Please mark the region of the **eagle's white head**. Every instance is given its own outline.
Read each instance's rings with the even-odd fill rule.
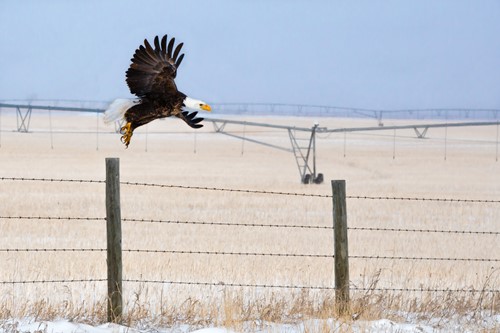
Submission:
[[[206,111],[210,112],[211,111],[211,107],[206,103],[200,100],[194,99],[195,98],[186,97],[183,102],[184,106],[183,108],[184,110],[193,111]]]

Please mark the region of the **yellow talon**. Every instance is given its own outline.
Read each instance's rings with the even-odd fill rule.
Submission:
[[[121,134],[125,134],[130,128],[131,127],[131,123],[129,122],[127,122],[122,128],[121,126],[120,132]]]
[[[131,129],[131,123],[127,121],[126,125],[121,128],[120,133],[123,134],[121,138],[121,140],[126,146],[128,148],[133,132]]]

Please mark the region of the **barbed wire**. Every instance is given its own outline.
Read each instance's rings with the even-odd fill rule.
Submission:
[[[281,253],[270,253],[248,252],[234,252],[212,251],[201,251],[179,250],[165,250],[143,249],[122,249],[122,252],[137,253],[176,254],[212,255],[220,255],[224,256],[228,255],[241,256],[258,256],[281,257],[301,257],[324,258],[333,258],[333,255],[313,254],[303,254]],[[72,252],[105,252],[108,250],[101,248],[21,248],[13,248],[9,249],[0,249],[0,252]]]
[[[213,286],[226,287],[241,287],[264,288],[272,288],[295,289],[311,289],[330,290],[334,290],[334,287],[324,286],[312,286],[290,285],[284,285],[262,284],[255,284],[237,283],[215,282],[202,282],[180,281],[151,280],[133,279],[124,279],[123,282],[140,283],[170,284],[185,285]]]
[[[478,231],[456,230],[449,230],[427,229],[419,229],[397,228],[389,228],[367,227],[348,227],[347,230],[366,231],[376,231],[399,232],[407,232],[430,233],[442,233],[459,234],[463,234],[496,235],[500,235],[500,232],[492,231]]]
[[[234,192],[261,194],[296,196],[313,197],[330,198],[334,197],[330,194],[314,194],[290,192],[274,191],[239,189],[222,188],[214,187],[191,186],[183,185],[159,184],[135,182],[120,182],[124,185],[143,186],[149,187],[172,188],[215,191]],[[500,200],[470,199],[460,199],[438,198],[429,198],[407,197],[372,196],[357,196],[349,195],[345,198],[352,199],[384,200],[394,200],[417,201],[430,201],[445,202],[490,203],[500,203]]]
[[[230,283],[222,282],[206,282],[184,281],[149,280],[141,279],[123,279],[122,282],[135,283],[148,283],[161,284],[184,285],[193,286],[191,285],[204,286],[229,287],[271,288],[290,289],[332,290],[336,287],[326,286],[285,285],[267,284]],[[451,292],[456,293],[500,293],[500,290],[496,289],[445,289],[419,288],[380,288],[350,287],[350,290],[355,291],[377,291],[408,292],[443,292],[447,293]],[[66,283],[84,283],[107,282],[108,280],[104,278],[96,279],[52,279],[30,280],[6,281],[0,281],[0,285],[31,284],[43,284]]]
[[[228,255],[239,256],[258,256],[281,257],[300,257],[323,258],[333,258],[333,255],[325,254],[303,254],[281,253],[269,253],[247,252],[235,252],[213,251],[202,251],[180,250],[161,250],[139,249],[126,249],[122,252],[150,253],[175,254],[184,254],[207,255],[219,255],[224,256]]]
[[[134,182],[125,181],[127,182],[119,182],[123,185],[168,188],[174,188],[196,190],[218,191],[260,194],[279,195],[305,197],[333,198],[332,194],[322,194],[304,193],[275,191],[257,190],[243,189],[236,189],[213,187],[165,184]],[[454,202],[465,203],[500,203],[500,200],[474,199],[435,198],[409,197],[372,196],[349,195],[345,198],[352,199],[381,200],[414,201]],[[58,178],[37,178],[15,177],[0,177],[0,180],[21,181],[33,181],[56,182],[94,183],[106,183],[105,180],[66,179]]]
[[[247,227],[272,228],[309,229],[334,230],[333,226],[308,225],[286,224],[245,223],[219,222],[197,221],[165,220],[153,219],[123,218],[122,222],[154,223],[177,224],[207,225],[214,226]],[[482,235],[500,235],[500,231],[483,231],[461,230],[418,229],[400,228],[359,227],[348,227],[347,230],[366,231],[402,232],[436,233],[459,234]],[[11,220],[45,220],[68,221],[74,220],[79,221],[105,221],[106,217],[82,217],[60,216],[26,216],[20,215],[18,216],[0,216],[0,219]]]
[[[334,230],[334,226],[300,225],[273,224],[251,223],[241,223],[219,222],[195,221],[166,220],[150,219],[122,218],[122,221],[127,222],[152,223],[179,224],[207,225],[220,226],[251,227],[287,228],[311,229]],[[348,230],[367,231],[409,232],[430,233],[470,234],[489,235],[499,235],[500,232],[488,231],[449,230],[427,229],[390,228],[368,227],[348,227]],[[0,216],[0,219],[15,219],[38,220],[80,220],[91,221],[100,220],[105,221],[106,217],[83,217],[35,216]]]
[[[102,220],[106,220],[106,218],[104,217],[63,217],[55,216],[57,217],[49,216],[0,216],[0,219],[13,219],[34,220],[81,220],[89,221]]]
[[[8,248],[6,249],[0,249],[0,252],[54,252],[106,252],[107,250],[108,249],[100,248],[21,248],[23,249],[17,248]]]
[[[5,181],[3,180],[16,181],[30,181],[51,182],[64,182],[85,183],[106,183],[106,181],[104,180],[93,180],[77,179],[73,179],[51,178],[38,178],[16,177],[0,177],[0,180]]]
[[[473,258],[457,258],[435,257],[417,257],[395,256],[378,256],[356,255],[349,255],[349,259],[369,259],[392,260],[403,260],[426,261],[456,261],[479,262],[500,262],[500,259]]]
[[[443,289],[421,288],[375,288],[365,287],[367,288],[361,287],[350,287],[350,290],[357,291],[381,291],[388,292],[386,291],[401,292],[453,292],[458,293],[456,292],[473,293],[500,293],[500,289]]]
[[[179,285],[192,285],[205,286],[228,287],[239,287],[262,288],[300,289],[332,290],[335,290],[335,287],[327,286],[316,286],[294,285],[257,284],[238,283],[214,282],[177,281],[156,280],[134,279],[124,279],[123,282],[136,283],[172,284]],[[500,290],[494,289],[443,289],[421,288],[374,288],[350,287],[350,290],[361,291],[386,291],[409,292],[453,292],[476,293],[499,293]]]
[[[49,279],[45,280],[44,279],[40,280],[32,280],[10,281],[0,281],[0,284],[34,284],[55,283],[75,283],[94,282],[106,282],[109,280],[105,279],[52,279],[54,280]]]
[[[194,190],[218,191],[223,192],[233,192],[255,194],[263,194],[278,195],[291,196],[310,197],[314,197],[331,198],[332,195],[321,194],[301,193],[293,192],[273,191],[259,190],[241,189],[221,188],[215,187],[193,186],[182,185],[162,184],[147,183],[135,182],[119,182],[123,185],[140,186],[149,187],[170,188],[174,188]]]
[[[122,221],[127,222],[152,223],[178,224],[208,225],[221,226],[249,227],[258,227],[281,228],[289,228],[312,229],[323,229],[334,230],[333,226],[301,225],[272,224],[250,223],[241,223],[219,222],[195,221],[166,220],[148,219],[123,218]]]
[[[234,192],[261,194],[283,195],[292,196],[318,197],[325,198],[332,198],[332,194],[314,194],[290,192],[274,191],[239,189],[222,188],[214,187],[191,186],[183,185],[157,184],[151,183],[129,182],[121,182],[121,184],[127,185],[172,188],[215,191]],[[345,198],[352,199],[384,200],[395,200],[418,201],[456,202],[481,203],[500,203],[500,200],[470,199],[436,198],[401,197],[377,196],[357,196],[349,195]]]
[[[330,230],[334,230],[333,226],[304,225],[282,224],[243,223],[219,222],[197,221],[165,220],[153,219],[123,218],[122,221],[127,222],[149,223],[182,224],[205,225],[223,226],[246,227],[258,227],[281,228],[317,229]],[[499,235],[500,232],[492,231],[480,231],[458,230],[421,229],[395,228],[364,227],[348,227],[347,230],[368,231],[376,231],[399,232],[409,232],[432,233],[470,234]]]
[[[347,195],[346,198],[351,199],[355,199],[378,200],[383,200],[406,201],[416,201],[445,202],[468,203],[500,203],[500,200],[475,199],[465,199],[443,198],[434,198],[412,197],[400,197],[378,196],[359,196]]]
[[[322,258],[334,258],[334,254],[301,254],[279,253],[268,253],[246,252],[234,252],[212,251],[201,251],[179,250],[160,250],[138,249],[127,249],[121,251],[126,252],[151,253],[180,254],[214,255],[219,255],[226,256],[224,255],[247,256],[260,256],[283,257],[299,257]],[[500,259],[474,258],[457,258],[435,257],[417,257],[395,256],[381,256],[349,255],[349,258],[360,259],[375,259],[398,260],[432,261],[459,261],[482,262],[500,262]]]
[[[283,224],[244,223],[219,222],[168,220],[154,219],[122,218],[123,223],[124,222],[153,223],[199,225],[222,226],[245,227],[281,228],[313,229],[328,230],[334,230],[334,226],[305,225]],[[364,227],[348,227],[348,230],[363,231],[405,232],[432,233],[467,234],[486,235],[500,235],[500,232],[494,231],[481,231],[459,230],[420,229],[398,228]],[[63,221],[67,220],[90,221],[105,221],[107,217],[74,217],[66,216],[62,217],[58,216],[0,216],[1,219],[44,220],[59,220]]]
[[[122,249],[122,252],[135,253],[175,254],[201,255],[230,256],[247,256],[280,257],[322,258],[334,258],[334,254],[304,254],[282,253],[244,252],[207,251],[179,250],[166,250],[144,249]],[[451,261],[474,262],[500,262],[500,259],[476,258],[458,258],[436,257],[418,257],[396,256],[383,256],[353,255],[349,255],[349,258],[356,259],[394,260],[432,261]],[[0,249],[0,252],[54,252],[106,252],[107,250],[103,248],[18,248],[9,248],[5,249]]]

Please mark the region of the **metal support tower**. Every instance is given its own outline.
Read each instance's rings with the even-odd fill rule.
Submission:
[[[22,132],[26,133],[29,131],[29,127],[31,118],[32,110],[31,106],[27,106],[26,112],[24,114],[21,107],[22,106],[16,106],[16,112],[17,130],[18,132]]]
[[[303,139],[297,138],[296,134],[293,128],[289,128],[288,130],[293,152],[301,178],[301,182],[305,184],[314,183],[319,184],[323,182],[323,175],[316,172],[316,132],[318,128],[318,124],[316,124],[311,128],[311,132],[307,146],[303,146],[299,143],[308,139]],[[310,159],[312,159],[312,168],[311,165]]]

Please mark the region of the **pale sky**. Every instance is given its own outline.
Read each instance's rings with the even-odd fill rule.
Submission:
[[[118,97],[132,97],[125,82],[125,74],[135,49],[147,38],[152,41],[155,35],[168,34],[183,42],[185,57],[177,76],[177,87],[189,96],[211,103],[236,102],[292,103],[380,109],[435,108],[500,108],[500,0],[341,1],[247,0],[190,1],[46,0],[0,0],[0,99],[52,99],[111,100]]]

